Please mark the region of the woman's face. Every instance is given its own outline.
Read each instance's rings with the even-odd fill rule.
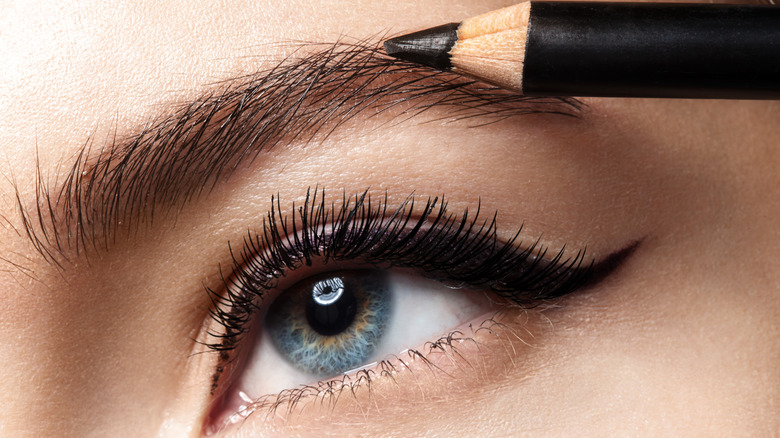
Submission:
[[[2,17],[0,208],[0,432],[7,436],[196,436],[219,429],[226,436],[374,436],[771,435],[780,429],[780,262],[778,256],[780,106],[777,102],[638,99],[583,99],[581,110],[563,103],[498,102],[476,86],[463,86],[450,95],[436,77],[421,81],[430,96],[413,98],[416,72],[377,72],[343,60],[347,51],[365,62],[368,48],[382,36],[451,22],[511,4],[504,1],[391,1],[204,2],[175,7],[154,2],[107,6],[97,2],[8,7]],[[359,86],[370,82],[386,94],[356,113],[338,111],[364,99]],[[425,201],[445,197],[447,217],[425,216]],[[308,57],[291,80],[291,60],[269,73],[297,47],[293,59]],[[343,82],[327,67],[339,63],[353,77]],[[524,262],[501,250],[534,251]],[[328,44],[342,54],[323,61]],[[391,106],[387,90],[406,100]],[[577,115],[518,113],[528,109]],[[457,232],[467,208],[467,226]]]

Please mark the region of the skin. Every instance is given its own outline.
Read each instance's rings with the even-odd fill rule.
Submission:
[[[99,2],[53,2],[34,11],[22,6],[9,6],[0,21],[4,62],[0,70],[0,258],[0,434],[7,436],[200,436],[210,411],[209,383],[217,361],[192,340],[204,339],[210,303],[203,286],[219,288],[219,265],[230,265],[227,241],[238,242],[270,207],[270,197],[278,193],[287,205],[303,197],[307,187],[318,185],[334,193],[387,192],[393,206],[410,194],[448,196],[452,212],[481,203],[485,212],[497,211],[501,237],[511,236],[523,223],[523,237],[557,248],[583,249],[596,260],[639,240],[637,251],[603,282],[566,298],[551,310],[507,311],[495,336],[481,332],[474,335],[481,347],[461,346],[462,358],[436,353],[429,358],[446,372],[437,371],[416,362],[392,379],[378,379],[370,393],[362,387],[335,403],[303,403],[291,414],[250,416],[242,428],[225,431],[243,436],[409,435],[478,436],[771,436],[780,432],[780,260],[776,256],[780,195],[778,102],[615,99],[587,99],[588,108],[581,119],[544,115],[525,116],[480,128],[440,119],[446,112],[427,114],[388,128],[383,119],[355,120],[326,140],[275,148],[211,192],[83,262],[59,270],[39,257],[22,231],[15,195],[17,189],[25,206],[34,204],[37,156],[44,180],[53,181],[73,164],[72,157],[90,138],[98,145],[109,135],[129,135],[179,102],[201,96],[213,83],[271,66],[290,49],[273,43],[290,40],[334,41],[343,35],[361,37],[382,31],[401,32],[458,20],[507,5],[511,2],[393,2],[231,2],[217,7],[205,2],[178,9],[154,2],[108,7]]]

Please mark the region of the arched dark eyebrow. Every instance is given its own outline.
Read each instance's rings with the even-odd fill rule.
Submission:
[[[215,91],[154,119],[134,135],[113,139],[98,149],[88,140],[66,176],[54,179],[60,183],[48,185],[39,171],[35,203],[32,209],[17,195],[24,230],[36,249],[45,259],[58,265],[93,249],[108,249],[120,230],[135,231],[138,225],[161,215],[175,213],[180,206],[208,191],[217,183],[226,179],[239,167],[255,159],[262,150],[297,141],[307,142],[330,135],[335,129],[359,115],[373,117],[395,107],[394,117],[407,118],[433,108],[443,109],[442,117],[484,124],[524,114],[541,113],[576,115],[583,107],[577,100],[566,98],[533,98],[521,96],[448,73],[433,71],[386,56],[376,43],[361,41],[356,43],[304,44],[297,53],[272,68],[214,85]]]

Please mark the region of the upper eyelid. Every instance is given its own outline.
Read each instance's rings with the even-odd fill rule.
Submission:
[[[18,204],[22,217],[22,229],[46,260],[63,266],[69,258],[100,247],[107,249],[121,223],[125,229],[151,214],[162,204],[175,213],[176,206],[191,200],[231,174],[241,162],[250,161],[264,149],[298,139],[309,141],[319,133],[326,136],[339,125],[370,108],[382,111],[403,102],[412,103],[406,114],[411,117],[432,107],[444,107],[464,118],[476,117],[487,121],[538,112],[575,115],[583,106],[574,99],[530,98],[516,95],[446,73],[433,72],[383,55],[376,43],[360,42],[303,47],[311,54],[290,59],[271,69],[226,83],[216,94],[186,104],[169,116],[157,119],[139,133],[124,140],[110,139],[96,155],[91,149],[91,140],[83,147],[69,173],[56,179],[62,182],[50,188],[39,172],[34,208],[28,208],[19,195]]]
[[[520,304],[530,304],[569,293],[589,278],[590,266],[582,264],[585,258],[584,250],[565,257],[563,249],[548,257],[546,248],[537,241],[524,246],[518,239],[519,233],[507,241],[499,241],[495,220],[484,219],[480,212],[455,214],[448,211],[446,201],[431,197],[420,207],[415,207],[414,198],[410,197],[396,208],[388,208],[387,197],[373,204],[368,191],[349,197],[343,196],[344,204],[338,207],[326,204],[324,192],[320,195],[316,190],[309,191],[302,206],[292,208],[291,221],[282,213],[278,197],[264,220],[261,232],[248,234],[240,251],[236,252],[229,244],[234,263],[230,273],[223,273],[222,291],[207,290],[215,305],[212,316],[219,321],[228,322],[237,315],[225,312],[225,308],[253,310],[253,302],[275,287],[279,278],[303,265],[310,265],[314,258],[339,261],[360,259],[366,262],[413,268],[441,278],[475,287],[488,287]],[[230,345],[214,345],[215,349],[230,348]],[[237,331],[230,336],[240,337],[243,332]],[[219,337],[221,342],[231,337]]]
[[[488,287],[524,306],[559,297],[579,288],[594,285],[614,270],[638,248],[644,239],[635,240],[597,260],[586,261],[585,249],[548,252],[549,248],[537,240],[524,244],[520,239],[521,227],[509,240],[499,238],[495,214],[486,216],[479,209],[452,214],[443,198],[429,197],[418,207],[412,194],[394,208],[390,208],[387,192],[378,202],[372,201],[369,188],[348,198],[345,192],[341,197],[342,204],[326,203],[325,189],[309,188],[302,204],[292,206],[288,217],[283,211],[279,197],[272,197],[272,207],[262,221],[262,232],[248,231],[239,252],[228,242],[233,265],[229,272],[222,271],[222,290],[207,289],[214,303],[231,305],[264,297],[265,292],[276,287],[279,278],[304,265],[311,265],[314,259],[341,261],[361,260],[367,263],[412,268],[472,287]],[[485,270],[485,266],[500,266],[499,270]]]

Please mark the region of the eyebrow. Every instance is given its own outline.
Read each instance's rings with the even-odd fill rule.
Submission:
[[[328,137],[340,126],[359,115],[372,117],[403,106],[393,117],[403,121],[434,108],[444,108],[441,119],[455,120],[474,119],[477,127],[520,115],[544,113],[576,117],[584,105],[573,98],[539,98],[522,96],[450,73],[435,71],[387,56],[377,42],[363,41],[325,44],[305,43],[274,67],[213,85],[213,91],[152,119],[137,133],[121,138],[116,134],[97,149],[92,138],[86,142],[67,173],[50,185],[45,182],[39,167],[33,208],[28,208],[18,190],[16,196],[24,231],[37,251],[48,261],[61,267],[72,258],[87,255],[90,250],[108,249],[121,230],[131,233],[142,224],[170,214],[228,178],[237,169],[256,159],[261,151],[298,141],[309,142]]]

